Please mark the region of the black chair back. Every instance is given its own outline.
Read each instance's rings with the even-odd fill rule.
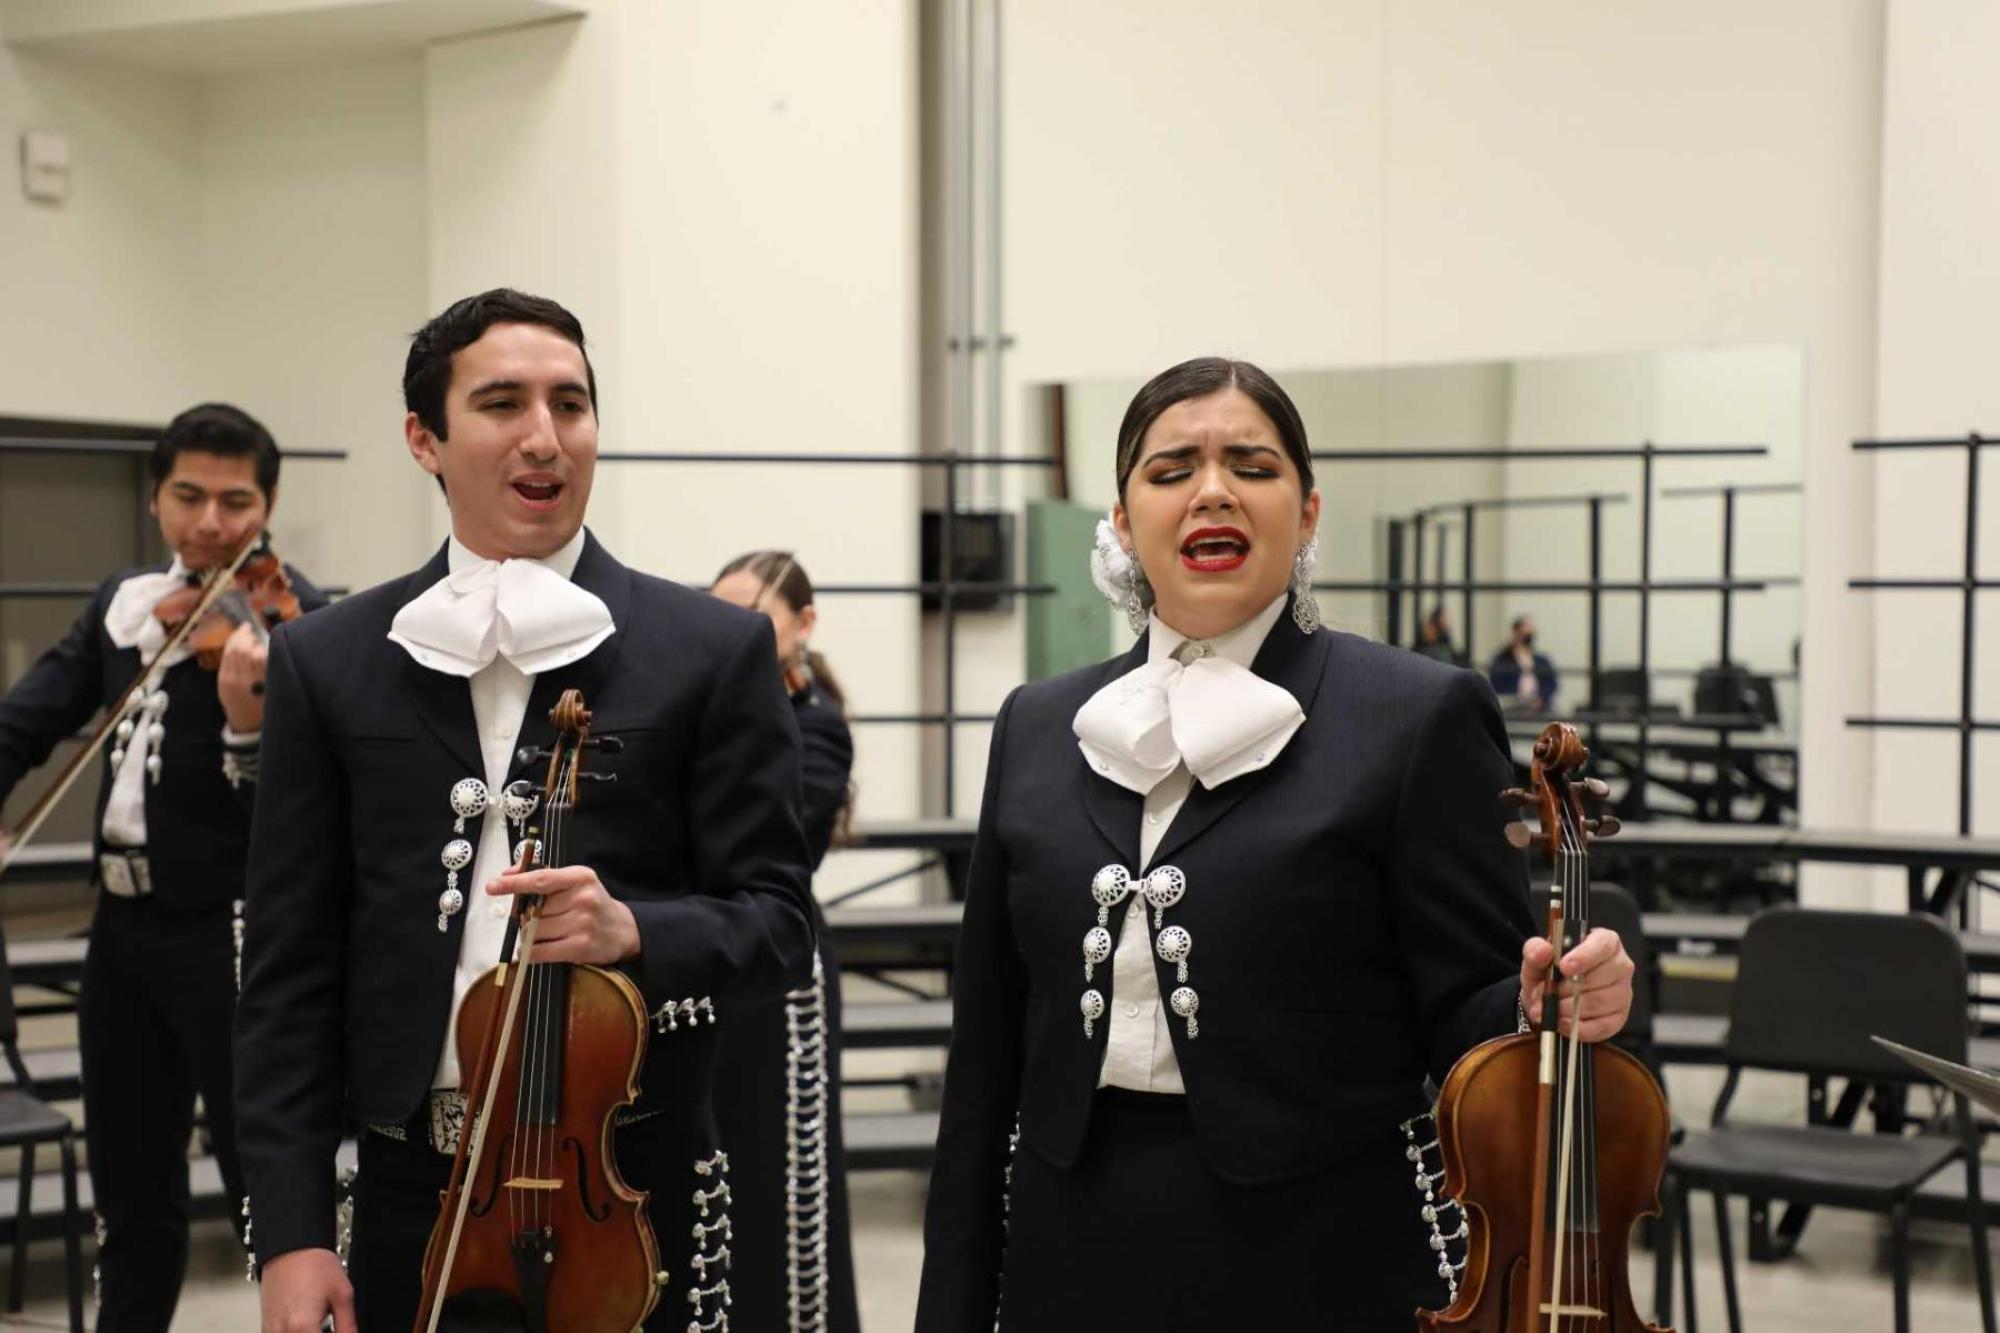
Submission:
[[[1657,961],[1645,935],[1639,906],[1631,894],[1619,885],[1606,882],[1593,882],[1590,887],[1590,924],[1611,929],[1619,935],[1635,965],[1632,1008],[1621,1038],[1649,1045],[1653,1037],[1654,1015],[1657,1009],[1658,974]]]
[[[1923,1076],[1869,1039],[1876,1034],[1958,1063],[1966,1060],[1968,1025],[1968,973],[1958,937],[1929,915],[1830,911],[1784,907],[1762,911],[1748,926],[1740,949],[1726,1052],[1730,1065],[1897,1083],[1921,1081]]]
[[[1596,677],[1593,707],[1599,712],[1640,714],[1648,711],[1651,704],[1648,676],[1646,672],[1635,667],[1601,669]]]
[[[14,982],[6,944],[4,925],[0,925],[0,1049],[13,1073],[18,1087],[33,1092],[33,1086],[18,1049],[19,1021],[14,992]]]
[[[1697,675],[1694,690],[1694,708],[1697,713],[1756,716],[1775,727],[1779,720],[1774,680],[1770,676],[1753,672],[1739,665],[1725,663],[1701,668]]]

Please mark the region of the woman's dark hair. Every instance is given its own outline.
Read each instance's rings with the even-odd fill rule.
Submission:
[[[575,345],[583,356],[592,410],[597,408],[596,382],[580,320],[556,301],[506,288],[496,288],[455,302],[413,334],[402,382],[406,406],[439,441],[447,439],[446,395],[450,386],[453,354],[479,340],[493,324],[512,323],[545,326]]]
[[[759,580],[762,589],[755,605],[761,606],[766,596],[777,596],[796,615],[814,604],[814,590],[812,582],[793,552],[770,549],[747,552],[724,565],[711,582],[711,586],[736,573],[748,572]],[[816,651],[807,650],[803,664],[810,671],[813,683],[845,718],[846,694],[823,656]],[[854,785],[850,782],[846,800],[835,820],[833,846],[843,846],[849,841],[855,797]]]
[[[1149,429],[1167,409],[1180,402],[1209,395],[1233,387],[1247,395],[1274,424],[1284,450],[1299,472],[1303,492],[1310,493],[1314,484],[1311,454],[1304,425],[1293,401],[1271,376],[1252,363],[1218,357],[1203,357],[1182,362],[1155,376],[1137,392],[1129,405],[1118,432],[1116,458],[1117,489],[1121,498],[1139,458],[1140,445]]]
[[[256,483],[269,504],[280,476],[280,454],[272,435],[260,422],[241,409],[228,403],[210,402],[187,409],[171,420],[152,449],[148,464],[155,490],[170,476],[181,452],[192,451],[227,457],[254,457]]]

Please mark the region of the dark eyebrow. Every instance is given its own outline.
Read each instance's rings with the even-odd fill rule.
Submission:
[[[468,400],[476,399],[496,392],[521,393],[527,388],[523,382],[511,379],[495,379],[480,383],[467,392]],[[590,395],[586,384],[573,380],[563,380],[551,386],[553,394],[574,395],[589,400]]]
[[[196,496],[206,496],[211,493],[196,482],[184,478],[172,480],[168,483],[176,492],[190,493]],[[245,497],[256,494],[256,489],[249,486],[226,486],[216,493],[226,498]]]
[[[1183,461],[1199,453],[1200,445],[1190,444],[1168,449],[1164,449],[1148,455],[1142,461],[1143,465],[1158,461]],[[1238,442],[1224,445],[1223,452],[1234,459],[1259,454],[1278,456],[1278,450],[1268,445]]]

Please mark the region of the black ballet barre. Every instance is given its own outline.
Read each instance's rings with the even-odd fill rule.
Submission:
[[[952,453],[856,453],[780,452],[746,453],[698,452],[603,451],[598,456],[599,462],[644,462],[702,464],[809,464],[911,466],[948,468],[990,466],[1052,467],[1060,461],[1049,455],[975,455]]]
[[[2000,722],[1974,717],[1976,671],[1978,594],[2000,587],[2000,580],[1982,578],[1979,569],[1980,479],[1982,450],[2000,444],[2000,440],[1974,432],[1951,438],[1864,439],[1852,441],[1857,452],[1965,451],[1964,556],[1958,578],[1850,578],[1848,586],[1853,591],[1958,591],[1961,597],[1961,685],[1957,717],[1940,719],[1862,715],[1845,718],[1847,726],[1875,729],[1942,730],[1958,733],[1958,833],[1971,834],[1973,807],[1974,741],[1977,732],[2000,730]],[[1961,924],[1971,922],[1970,893],[1960,899]]]
[[[1044,585],[986,584],[953,581],[950,576],[955,567],[959,471],[969,467],[1059,467],[1062,460],[1050,455],[963,454],[952,450],[933,453],[832,453],[816,452],[617,451],[600,453],[599,460],[608,462],[710,465],[848,465],[935,468],[943,471],[945,493],[938,526],[938,570],[946,576],[941,583],[901,585],[823,585],[815,590],[829,595],[897,594],[936,598],[943,621],[941,662],[943,715],[953,714],[956,690],[956,634],[959,598],[966,595],[1045,594],[1055,590]],[[940,728],[943,752],[942,803],[947,814],[955,810],[955,727],[947,720]]]
[[[0,437],[0,453],[64,455],[101,455],[150,456],[155,446],[154,439],[78,439],[27,437]],[[334,449],[281,449],[281,460],[345,461],[349,451]]]
[[[1314,451],[1314,460],[1329,463],[1397,463],[1540,460],[1545,461],[1630,460],[1640,464],[1639,577],[1623,589],[1639,596],[1639,674],[1650,685],[1652,663],[1650,600],[1655,593],[1689,591],[1733,592],[1754,590],[1748,587],[1708,586],[1686,581],[1655,581],[1652,576],[1652,540],[1655,467],[1666,460],[1769,456],[1768,446],[1752,444],[1661,445],[1649,440],[1633,445],[1512,446],[1403,449],[1368,448]],[[1439,560],[1439,579],[1425,582],[1421,548],[1417,554],[1417,579],[1402,579],[1401,521],[1392,521],[1389,565],[1394,588],[1385,589],[1372,583],[1353,588],[1330,583],[1327,590],[1390,591],[1390,641],[1400,642],[1400,592],[1464,592],[1469,622],[1472,593],[1480,591],[1535,591],[1503,580],[1484,585],[1472,577],[1471,513],[1466,513],[1465,575],[1456,586],[1442,580],[1442,551]],[[1588,579],[1544,589],[1552,593],[1576,593],[1590,597],[1589,659],[1590,703],[1595,707],[1601,672],[1601,596],[1608,590],[1602,578],[1602,509],[1605,497],[1579,496],[1591,511],[1588,535]],[[1647,810],[1647,718],[1642,715],[1628,813],[1643,820]],[[1780,584],[1777,579],[1754,580],[1757,592]],[[1562,497],[1545,497],[1544,503],[1556,503]],[[1473,651],[1468,625],[1468,652]]]
[[[85,582],[51,582],[47,583],[0,583],[0,598],[24,600],[50,600],[88,598],[96,592],[100,584]],[[319,590],[331,597],[345,596],[349,590],[346,586],[328,586]]]
[[[1405,579],[1315,581],[1312,586],[1317,590],[1358,592],[1411,590],[1449,592],[1527,592],[1587,594],[1602,593],[1683,593],[1729,591],[1758,591],[1799,582],[1795,577],[1781,576],[1775,579],[1721,580],[1477,580],[1473,581]]]
[[[1314,451],[1311,456],[1316,461],[1343,462],[1395,462],[1502,461],[1518,459],[1565,460],[1641,459],[1766,456],[1769,450],[1764,444],[1664,446],[1647,443],[1639,445],[1519,446],[1412,449],[1349,449]]]
[[[1622,493],[1589,493],[1568,495],[1536,495],[1483,498],[1433,504],[1414,510],[1408,519],[1389,519],[1390,579],[1401,579],[1402,534],[1406,523],[1412,535],[1413,561],[1417,578],[1411,596],[1420,596],[1424,586],[1441,596],[1444,589],[1447,531],[1441,519],[1448,514],[1458,518],[1461,528],[1461,581],[1468,586],[1476,581],[1476,516],[1480,511],[1588,507],[1593,552],[1598,548],[1603,505],[1627,503],[1630,497]],[[1476,641],[1474,587],[1464,587],[1461,614],[1464,637],[1469,653]],[[1392,592],[1388,600],[1387,637],[1391,643],[1401,643],[1401,592]],[[1425,585],[1423,580],[1428,527],[1436,525],[1436,578]],[[1412,623],[1421,622],[1421,605],[1412,605]],[[1597,578],[1601,571],[1593,566],[1590,577]],[[1596,605],[1592,606],[1594,643]]]

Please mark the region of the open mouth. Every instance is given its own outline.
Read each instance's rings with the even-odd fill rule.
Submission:
[[[529,508],[540,511],[554,509],[564,488],[561,482],[551,479],[522,479],[512,483],[513,489]]]
[[[1189,535],[1180,548],[1181,561],[1185,567],[1196,572],[1213,573],[1230,571],[1240,567],[1247,559],[1250,543],[1246,535],[1234,528],[1203,528]]]

